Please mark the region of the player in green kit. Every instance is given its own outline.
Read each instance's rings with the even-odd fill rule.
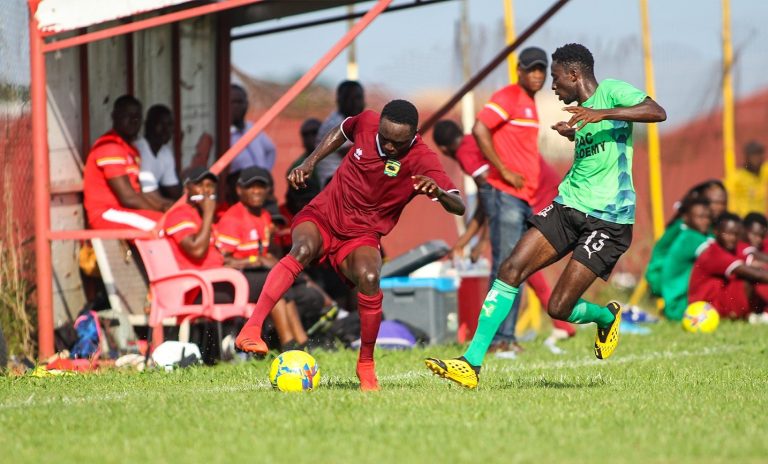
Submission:
[[[469,347],[460,358],[446,359],[426,358],[426,366],[436,374],[470,388],[477,387],[481,364],[495,332],[508,313],[518,293],[519,285],[533,273],[573,253],[551,296],[547,310],[551,317],[577,324],[596,323],[595,355],[600,359],[610,357],[618,343],[621,308],[615,301],[603,306],[583,300],[581,296],[598,276],[606,281],[619,258],[630,246],[636,204],[632,176],[632,122],[657,122],[666,120],[665,110],[643,92],[622,81],[610,79],[598,83],[594,75],[594,60],[589,50],[581,44],[567,44],[552,53],[552,89],[565,104],[579,103],[563,109],[573,115],[568,122],[560,122],[551,128],[575,143],[574,162],[559,187],[559,194],[553,203],[528,220],[530,227],[500,268],[499,273],[482,306],[477,330]]]
[[[665,303],[663,312],[666,318],[673,321],[681,321],[688,303],[688,293],[690,276],[696,259],[714,239],[709,233],[712,222],[711,212],[709,202],[706,198],[694,198],[689,200],[680,208],[684,209],[683,222],[676,237],[668,248],[662,267],[660,283],[661,287],[661,295]]]

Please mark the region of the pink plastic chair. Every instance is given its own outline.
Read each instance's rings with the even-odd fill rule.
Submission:
[[[135,243],[147,272],[150,281],[151,301],[149,320],[149,325],[152,329],[153,346],[156,346],[163,342],[162,323],[165,318],[174,317],[182,319],[204,317],[220,322],[233,317],[249,317],[255,306],[248,303],[249,289],[248,281],[240,271],[230,268],[220,268],[201,270],[179,269],[169,241],[165,238],[146,240],[136,240]],[[226,304],[214,303],[214,295],[213,284],[217,282],[229,282],[234,288],[234,302]],[[185,304],[184,298],[186,293],[196,288],[201,289],[201,304]]]

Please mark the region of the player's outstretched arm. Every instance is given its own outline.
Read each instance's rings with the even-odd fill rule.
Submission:
[[[581,106],[570,106],[562,109],[572,114],[571,119],[567,122],[567,126],[579,128],[583,127],[585,124],[598,122],[604,120],[617,120],[631,122],[642,122],[646,123],[661,122],[667,119],[666,111],[659,104],[649,97],[646,97],[642,102],[636,105],[628,107],[619,107],[604,109],[593,109]]]
[[[750,282],[761,283],[768,283],[768,271],[764,269],[754,266],[743,264],[736,268],[733,272],[733,274],[742,279],[746,280]]]
[[[426,195],[430,198],[438,201],[446,211],[456,215],[463,215],[465,212],[465,206],[461,197],[458,193],[451,192],[447,192],[441,189],[434,180],[429,177],[421,175],[412,176],[414,188],[418,194],[422,194]]]
[[[332,153],[336,152],[343,144],[347,140],[339,126],[332,130],[322,139],[320,143],[304,161],[290,172],[287,179],[293,189],[306,188],[306,181],[310,178],[317,163]]]

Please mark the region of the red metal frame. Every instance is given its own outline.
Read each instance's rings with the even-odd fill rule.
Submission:
[[[34,181],[35,227],[35,244],[37,275],[39,358],[46,358],[54,353],[53,332],[53,312],[52,269],[50,240],[77,240],[97,238],[110,239],[126,239],[155,237],[156,231],[149,232],[129,230],[82,230],[50,231],[50,189],[49,154],[47,141],[46,84],[45,53],[102,39],[174,22],[262,1],[258,0],[232,0],[190,9],[127,24],[52,43],[45,44],[34,17],[39,0],[28,0],[30,11],[30,45],[32,120]],[[229,148],[211,168],[217,174],[282,111],[379,15],[391,4],[392,0],[378,0],[375,6],[364,15],[332,48],[273,105],[235,145]],[[221,72],[219,85],[220,93],[228,95],[229,81],[228,74]],[[219,102],[219,116],[228,114],[228,99],[224,102]]]
[[[39,356],[44,359],[54,353],[53,327],[53,302],[52,281],[53,277],[50,245],[46,235],[50,229],[50,180],[47,136],[46,77],[45,56],[43,50],[43,39],[40,35],[34,13],[38,2],[34,0],[30,2],[31,11],[29,24],[30,30],[30,57],[31,79],[30,91],[32,110],[33,169],[35,173],[33,177],[35,216],[35,247],[37,287]]]
[[[50,240],[85,240],[98,238],[107,240],[112,239],[130,240],[137,239],[147,239],[156,238],[158,234],[153,231],[145,231],[132,229],[96,230],[87,229],[89,230],[64,230],[48,231],[46,237]]]
[[[66,39],[45,43],[41,50],[46,53],[111,37],[184,20],[199,16],[215,13],[260,2],[264,0],[224,0],[216,3],[187,9],[150,18]],[[32,12],[34,14],[38,1],[36,0]]]

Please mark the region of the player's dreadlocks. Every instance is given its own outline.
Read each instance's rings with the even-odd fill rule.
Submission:
[[[574,43],[570,43],[556,49],[552,56],[552,61],[557,62],[563,66],[574,65],[578,66],[585,74],[594,75],[594,58],[590,51],[583,45]]]
[[[400,124],[406,124],[412,127],[414,131],[417,129],[418,123],[418,112],[415,106],[411,103],[405,100],[393,100],[386,104],[382,110],[381,114],[381,118]]]

